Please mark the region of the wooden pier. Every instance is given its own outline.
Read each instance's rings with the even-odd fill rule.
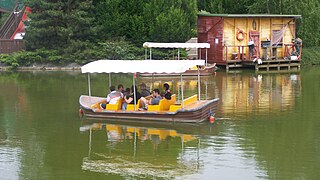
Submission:
[[[249,61],[233,60],[228,60],[225,66],[226,70],[226,71],[235,70],[241,68],[255,69],[255,71],[299,71],[300,69],[300,60],[279,59],[274,59],[272,60],[262,60],[262,64],[258,64],[258,62]]]
[[[242,68],[243,67],[242,60],[227,60],[225,68],[226,68],[226,71],[228,71],[232,68],[233,69],[238,68]]]

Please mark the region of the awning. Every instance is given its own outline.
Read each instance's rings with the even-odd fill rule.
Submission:
[[[210,44],[208,43],[159,43],[149,42],[145,42],[143,45],[144,48],[210,48]]]
[[[81,67],[81,72],[84,73],[156,73],[183,73],[193,67],[197,65],[205,65],[205,60],[99,60],[97,61],[91,62]]]

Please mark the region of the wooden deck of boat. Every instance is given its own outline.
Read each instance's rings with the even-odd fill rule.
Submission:
[[[116,119],[125,121],[144,120],[152,122],[158,121],[159,122],[188,122],[197,123],[206,120],[210,115],[214,113],[217,107],[218,98],[210,100],[203,100],[192,103],[188,105],[173,112],[169,111],[153,111],[143,110],[139,111],[138,108],[134,111],[124,110],[114,110],[94,109],[90,108],[90,105],[95,102],[97,102],[102,99],[98,97],[80,96],[80,104],[85,116],[89,118],[103,118]]]
[[[140,108],[137,108],[137,110],[118,110],[112,112],[115,112],[120,113],[129,112],[133,112],[142,114],[147,113],[161,113],[159,114],[164,113],[162,114],[169,113],[173,113],[175,112],[165,111],[154,111],[142,110],[138,110]],[[207,103],[207,101],[203,100],[201,100],[190,104],[186,106],[184,106],[184,110],[190,110],[199,108]],[[100,110],[102,112],[103,111],[109,111],[107,110]],[[98,110],[96,110],[96,111],[100,111]]]

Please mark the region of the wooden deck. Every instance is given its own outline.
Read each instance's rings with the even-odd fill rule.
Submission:
[[[273,71],[277,72],[282,71],[299,71],[300,69],[300,60],[280,59],[273,59],[271,60],[262,60],[262,64],[258,64],[257,62],[248,61],[234,60],[228,60],[226,64],[226,71],[228,71],[232,69],[240,68],[244,68],[246,67],[251,69],[255,69],[255,71]]]
[[[281,59],[278,59],[274,60],[263,60],[261,65],[256,63],[254,65],[256,71],[272,71],[293,70],[300,70],[300,61],[298,60],[291,60]]]
[[[231,69],[242,68],[243,67],[242,60],[227,60],[226,65],[226,71],[229,71]]]

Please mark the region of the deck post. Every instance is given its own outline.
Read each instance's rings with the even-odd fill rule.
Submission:
[[[198,101],[200,101],[200,71],[199,66],[197,66],[197,70],[198,82]]]
[[[207,98],[208,90],[208,83],[209,82],[205,81],[205,100],[209,99]]]
[[[90,77],[90,73],[88,73],[88,89],[89,93],[88,91],[89,95],[90,97],[91,95],[91,90]]]
[[[181,100],[182,110],[184,107],[184,102],[183,104],[184,99],[183,95],[184,97],[183,89],[182,78],[182,74],[180,74],[180,78],[181,92]]]
[[[205,66],[209,65],[208,64],[207,61],[208,57],[207,52],[208,48],[206,48],[206,60],[205,58],[206,62],[205,60]]]
[[[135,81],[135,73],[133,73],[133,92],[134,100],[133,98],[134,102],[134,109],[136,112],[136,94]]]
[[[180,60],[180,48],[178,48],[178,60]]]

